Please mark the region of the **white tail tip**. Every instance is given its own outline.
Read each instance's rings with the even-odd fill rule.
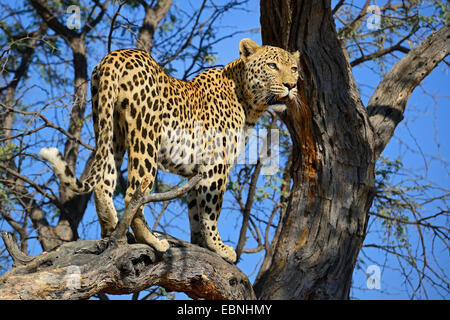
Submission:
[[[45,147],[40,150],[39,155],[42,159],[49,161],[51,161],[54,159],[56,159],[59,153],[59,151],[57,148],[51,147]]]

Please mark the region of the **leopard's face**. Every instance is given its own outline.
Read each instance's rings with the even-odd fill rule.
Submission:
[[[299,52],[291,53],[280,48],[268,46],[258,46],[246,51],[247,55],[240,52],[245,64],[247,88],[255,105],[277,106],[286,106],[286,103],[297,98],[297,82],[299,75]]]

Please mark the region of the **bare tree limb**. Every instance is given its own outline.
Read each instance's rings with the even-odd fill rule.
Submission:
[[[26,227],[26,223],[20,223],[13,218],[8,211],[9,211],[8,208],[4,208],[0,206],[0,215],[14,230],[20,237],[20,250],[24,253],[26,253],[28,249],[28,234],[29,234]]]
[[[17,179],[19,179],[27,183],[33,187],[33,188],[44,196],[46,197],[57,206],[61,205],[56,197],[48,193],[40,186],[29,178],[6,166],[1,163],[0,164],[0,169],[8,174],[13,176]]]
[[[0,165],[0,172],[6,172],[6,185],[8,189],[16,198],[32,222],[34,228],[37,232],[39,240],[45,251],[54,247],[59,238],[55,228],[50,226],[43,211],[41,209],[39,204],[25,186],[24,181],[31,186],[37,191],[47,197],[59,207],[59,201],[54,196],[49,194],[37,184],[30,179],[22,175],[19,168],[14,159],[6,159],[5,157]],[[5,102],[0,104],[5,111],[0,120],[1,125],[0,142],[6,145],[16,137],[11,136],[11,131],[14,121],[14,116],[18,110],[14,109],[16,89],[28,72],[32,59],[34,53],[39,41],[48,29],[46,23],[41,23],[39,29],[31,34],[26,49],[22,52],[22,56],[18,68],[15,70],[13,78],[6,87]],[[26,251],[26,240],[24,237],[26,234],[25,230],[20,230],[19,224],[8,214],[2,210],[2,215],[6,220],[21,236],[22,250]],[[18,35],[13,37],[18,40]]]
[[[350,62],[350,65],[353,67],[366,61],[381,57],[385,55],[395,51],[399,51],[407,54],[411,50],[401,45],[403,44],[402,43],[411,38],[418,28],[414,27],[409,33],[401,39],[395,44],[389,47],[380,49],[376,51],[366,55],[362,51],[362,56]],[[355,38],[355,43],[357,44],[358,43]]]
[[[99,1],[94,1],[96,4],[92,9],[90,14],[87,19],[87,21],[84,27],[82,28],[81,35],[83,37],[93,28],[99,23],[101,22],[103,17],[106,12],[109,2],[110,1],[106,1],[102,3],[97,2]],[[97,6],[101,9],[96,18],[95,19],[91,19],[92,14]]]
[[[262,162],[258,161],[256,165],[253,173],[251,177],[251,181],[249,189],[248,194],[247,200],[243,212],[243,220],[240,232],[238,243],[236,249],[237,261],[239,261],[240,256],[243,251],[246,240],[246,236],[250,214],[254,199],[256,190],[257,181],[261,171],[262,167]]]
[[[59,21],[58,19],[52,12],[46,1],[38,0],[30,0],[31,4],[37,13],[48,26],[50,28],[63,38],[72,51],[73,61],[73,86],[74,98],[67,133],[73,138],[65,140],[64,153],[64,157],[70,169],[75,172],[75,168],[78,157],[80,144],[76,141],[81,141],[81,133],[87,100],[88,83],[87,60],[87,51],[85,41],[87,33],[100,22],[107,9],[107,3],[100,4],[97,0],[95,6],[100,8],[100,12],[95,19],[91,19],[92,11],[84,28],[79,32],[70,29]],[[58,230],[62,237],[61,238],[67,241],[73,240],[78,238],[77,229],[78,225],[82,218],[86,209],[90,194],[77,195],[71,190],[61,185],[59,187],[60,195],[59,199],[63,206],[58,224]]]
[[[339,1],[335,6],[332,11],[333,16],[340,8],[341,8],[345,1],[346,0],[339,0]]]
[[[172,56],[166,59],[163,63],[163,65],[167,64],[173,60],[182,52],[187,48],[196,34],[206,22],[202,23],[200,27],[199,24],[199,20],[205,8],[206,2],[206,0],[203,0],[203,1],[199,9],[197,10],[194,24],[189,35],[187,36],[185,41],[184,42]]]
[[[37,0],[30,0],[31,5],[34,7],[37,12],[42,18],[50,28],[60,35],[68,42],[73,41],[71,40],[79,35],[75,31],[68,28],[66,26],[59,22],[57,18],[46,5],[47,1]]]
[[[20,110],[9,107],[0,103],[0,106],[4,107],[7,110],[14,113],[19,114],[30,116],[36,116],[40,118],[44,123],[45,124],[44,128],[52,128],[60,132],[65,135],[68,139],[73,140],[77,143],[78,143],[84,147],[92,151],[95,151],[95,148],[89,145],[82,141],[77,137],[74,136],[70,133],[61,127],[55,124],[51,121],[39,111],[30,111],[32,112],[24,111]],[[9,137],[9,139],[11,139],[15,138],[21,135],[18,135],[13,137]],[[28,131],[27,134],[29,134]]]
[[[359,13],[356,17],[355,19],[354,19],[343,28],[340,30],[339,35],[343,44],[344,45],[345,45],[348,39],[354,31],[360,27],[362,23],[364,18],[367,14],[367,10],[369,6],[370,2],[370,0],[366,0],[365,4],[362,7]]]
[[[118,7],[116,11],[111,20],[110,30],[109,32],[108,39],[108,43],[107,48],[108,52],[111,52],[111,48],[112,36],[114,29],[114,25],[117,18],[122,7],[125,3],[126,2],[121,2]]]
[[[413,91],[421,82],[436,66],[441,61],[450,53],[450,25],[446,25],[428,37],[408,53],[405,57],[398,61],[377,87],[368,104],[367,109],[373,129],[376,135],[376,144],[375,151],[378,156],[387,144],[392,136],[397,125],[403,118],[403,114],[408,100]]]

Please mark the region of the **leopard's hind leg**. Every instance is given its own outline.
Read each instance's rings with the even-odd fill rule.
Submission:
[[[135,149],[132,145],[129,149],[128,166],[128,186],[125,198],[125,205],[127,206],[134,194],[137,188],[141,188],[145,189],[144,194],[150,193],[153,187],[157,169],[156,160],[157,143],[158,139],[152,140],[146,139],[145,142],[141,142]],[[160,252],[164,252],[170,247],[166,239],[160,240],[151,231],[146,222],[144,214],[144,204],[137,211],[132,221],[131,226],[132,229],[137,242],[148,244]]]
[[[96,159],[93,165],[97,176],[97,182],[94,187],[94,199],[97,213],[101,228],[101,237],[108,237],[116,227],[118,220],[117,215],[113,201],[113,196],[116,185],[118,172],[120,168],[124,152],[124,141],[123,134],[118,129],[114,120],[118,118],[115,104],[117,101],[117,87],[111,79],[102,73],[103,66],[101,65],[95,68],[92,74],[91,81],[91,89],[94,130],[97,144]],[[103,88],[110,88],[113,92],[112,96],[109,91]],[[109,80],[111,87],[106,86]],[[113,112],[115,117],[110,117]]]

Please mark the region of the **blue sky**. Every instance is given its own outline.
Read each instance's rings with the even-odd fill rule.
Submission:
[[[395,135],[382,155],[391,159],[401,158],[405,169],[403,173],[410,172],[420,176],[422,180],[428,180],[450,190],[450,177],[447,165],[450,154],[450,146],[448,140],[450,136],[450,127],[447,123],[450,115],[448,91],[449,87],[448,67],[441,63],[422,84],[423,89],[419,87],[414,91],[408,103],[405,119],[398,127]],[[352,299],[409,299],[402,286],[403,279],[398,269],[398,262],[393,258],[386,259],[384,254],[374,249],[366,249],[364,260],[368,262],[361,264],[362,269],[354,272]],[[247,11],[236,11],[223,17],[217,30],[217,37],[241,30],[254,30],[259,28],[259,0],[250,0],[246,7]],[[248,37],[261,45],[261,35],[257,32],[248,32],[225,40],[217,44],[214,50],[217,54],[216,64],[225,65],[238,57],[238,43],[241,38]],[[176,202],[170,212],[164,215],[162,221],[172,226],[167,229],[170,234],[189,241],[189,232],[186,208]],[[370,64],[353,68],[355,79],[360,88],[362,100],[366,104],[381,77],[370,70]],[[235,245],[239,236],[240,220],[235,211],[224,209],[219,222],[219,229],[224,239]],[[87,237],[93,239],[98,238],[100,234],[99,227],[96,223],[94,204],[91,200],[86,215],[80,227],[80,235],[83,229]],[[263,257],[263,252],[255,254],[244,254],[242,260],[238,265],[253,281]],[[366,276],[365,269],[371,264],[370,259],[381,267],[381,290],[368,290],[366,286]],[[438,248],[436,256],[448,276],[450,262],[447,249]],[[375,232],[368,236],[365,243],[380,243],[379,238],[384,235]],[[39,94],[39,89],[34,89],[24,97],[32,102]],[[99,49],[98,52],[92,52],[95,57],[90,57],[90,61],[97,61],[106,53]],[[146,215],[149,225],[153,225],[152,208],[146,208]],[[197,1],[173,1],[181,6],[187,6],[193,2],[197,7]],[[37,254],[41,249],[36,243],[30,247],[31,254]],[[417,235],[412,229],[409,235],[412,243],[417,242]],[[439,295],[434,294],[431,287],[429,298],[441,299]],[[58,121],[64,122],[65,115],[61,113],[56,116]],[[427,235],[427,245],[431,245],[431,236]],[[53,132],[49,132],[46,138],[51,141]],[[234,200],[227,194],[227,204]],[[424,90],[434,95],[435,99],[424,93]],[[92,133],[90,120],[86,127]],[[88,72],[92,71],[94,64],[88,66]],[[436,156],[436,160],[430,160],[430,156]],[[442,221],[442,225],[448,225],[448,221]],[[252,246],[255,242],[249,241],[248,246]],[[42,80],[35,75],[37,83]],[[93,145],[95,141],[91,140],[87,142]],[[439,161],[439,156],[447,162]],[[435,207],[427,207],[431,211]],[[394,177],[399,180],[403,177]]]

